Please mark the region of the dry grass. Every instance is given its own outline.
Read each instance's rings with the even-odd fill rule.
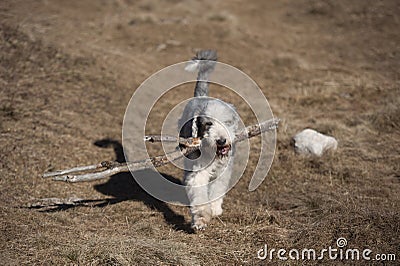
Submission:
[[[400,155],[399,41],[397,14],[400,10],[397,1],[302,1],[254,1],[247,4],[209,1],[184,3],[180,1],[151,2],[111,1],[105,2],[51,1],[46,4],[26,1],[3,1],[0,5],[0,166],[0,228],[0,260],[9,265],[31,264],[108,265],[257,265],[256,253],[264,244],[276,248],[324,248],[334,246],[337,237],[346,237],[350,247],[400,255],[399,227]],[[119,174],[105,181],[73,185],[42,180],[39,176],[46,170],[93,163],[102,160],[123,160],[120,138],[124,110],[134,89],[149,75],[165,66],[191,57],[194,49],[201,47],[217,48],[222,60],[242,69],[258,82],[267,97],[276,116],[282,119],[273,166],[261,187],[251,194],[246,190],[257,161],[257,140],[252,140],[253,153],[243,177],[226,198],[225,211],[220,220],[216,218],[205,232],[193,235],[189,228],[189,213],[186,208],[165,204],[154,199],[143,191],[128,174]],[[306,126],[337,137],[339,141],[338,151],[319,158],[297,156],[290,145],[291,137]],[[164,96],[153,112],[147,130],[158,128],[166,112],[185,95],[179,89]],[[55,197],[66,198],[72,196],[84,199],[81,204],[56,206],[47,209],[29,208],[29,204],[41,198]],[[251,110],[236,96],[214,86],[212,94],[236,104],[247,125],[255,122]],[[183,173],[172,167],[164,167],[160,170],[171,178],[180,179]],[[195,16],[203,4],[210,13],[206,18]],[[157,46],[175,39],[179,45],[167,45],[165,50],[156,51]],[[336,265],[337,261],[325,261],[326,264]],[[292,265],[298,265],[297,261],[287,261]],[[151,151],[157,154],[159,146]]]

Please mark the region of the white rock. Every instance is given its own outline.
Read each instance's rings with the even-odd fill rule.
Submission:
[[[310,154],[320,156],[326,151],[331,149],[336,150],[338,143],[336,139],[330,136],[324,135],[312,129],[305,129],[293,137],[295,149],[296,152],[302,154]]]

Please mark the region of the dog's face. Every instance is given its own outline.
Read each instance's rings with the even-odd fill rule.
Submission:
[[[234,138],[237,131],[239,119],[234,107],[228,104],[218,100],[213,100],[208,103],[202,115],[198,116],[196,120],[198,135],[202,140],[201,144],[204,149],[216,154],[218,158],[223,158],[229,155],[230,151],[231,151]]]

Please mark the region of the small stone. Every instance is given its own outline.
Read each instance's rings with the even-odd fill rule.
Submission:
[[[305,129],[293,137],[294,143],[295,151],[300,154],[305,154],[318,156],[322,156],[323,153],[328,150],[336,150],[338,144],[337,140],[333,137],[322,134],[312,129]]]
[[[168,45],[175,46],[180,46],[181,44],[182,43],[176,40],[170,39],[166,41],[167,46]]]
[[[168,46],[164,43],[162,43],[158,45],[156,49],[157,53],[158,52],[165,50],[167,47]]]

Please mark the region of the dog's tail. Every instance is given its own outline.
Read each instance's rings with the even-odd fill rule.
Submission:
[[[216,64],[217,54],[215,50],[202,50],[197,52],[196,56],[187,64],[185,70],[193,72],[198,70],[198,74],[197,81],[194,93],[194,97],[203,96],[208,96],[209,89],[208,85],[209,75],[213,71]]]

